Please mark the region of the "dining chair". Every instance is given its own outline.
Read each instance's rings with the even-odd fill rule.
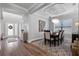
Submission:
[[[50,37],[52,36],[51,35],[50,30],[44,30],[44,42],[46,46],[47,41],[50,42],[50,46],[51,46],[51,42],[52,43],[54,39]]]
[[[56,46],[56,41],[58,46],[59,45],[59,41],[60,31],[56,33],[53,38],[54,38],[54,46]]]
[[[60,39],[60,43],[61,45],[64,40],[64,30],[60,30],[59,41]]]
[[[64,39],[64,29],[62,32],[62,37],[61,38],[63,43]]]

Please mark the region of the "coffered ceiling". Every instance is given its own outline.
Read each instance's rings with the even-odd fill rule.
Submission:
[[[22,13],[33,13],[41,9],[49,4],[50,3],[0,3],[0,5],[2,8],[11,10],[12,9],[18,11],[16,12],[20,11]]]
[[[61,17],[65,16],[67,19],[70,15],[70,17],[73,16],[71,17],[75,16],[73,17],[78,16],[78,3],[53,3],[55,4],[50,4],[42,9],[38,11],[37,10],[37,14],[40,14],[42,16],[46,16],[48,19],[49,15],[51,17],[60,16],[58,17],[62,16]],[[68,14],[69,14],[69,16],[65,15]]]
[[[5,7],[8,11],[12,11],[13,12],[14,10],[14,13],[24,13],[24,14],[27,13],[32,13],[30,14],[35,13],[40,14],[42,16],[47,16],[45,17],[51,16],[51,17],[59,15],[63,15],[67,13],[71,12],[76,9],[78,8],[78,4],[76,3],[4,3],[0,4],[0,6],[2,6],[5,10]],[[16,11],[17,12],[15,12],[15,11]]]
[[[68,3],[58,3],[60,4],[55,4],[48,7],[48,8],[45,10],[51,14],[56,15],[61,14],[68,11],[73,10],[76,6],[76,4]]]

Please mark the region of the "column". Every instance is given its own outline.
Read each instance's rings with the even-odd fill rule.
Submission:
[[[78,4],[78,23],[79,21],[79,2]],[[78,26],[78,40],[79,38],[79,24]]]
[[[0,36],[1,34],[1,7],[0,9]]]
[[[17,24],[13,24],[13,35],[15,36],[16,35],[15,32],[15,25]]]
[[[19,22],[17,27],[18,27],[17,29],[18,31],[18,37],[19,37]]]
[[[0,8],[0,18],[1,26],[0,30],[1,28],[1,33],[4,33],[4,27],[3,16],[2,11],[3,13],[2,8]]]

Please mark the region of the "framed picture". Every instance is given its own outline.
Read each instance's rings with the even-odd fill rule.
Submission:
[[[43,32],[45,25],[45,21],[39,20],[39,32]]]

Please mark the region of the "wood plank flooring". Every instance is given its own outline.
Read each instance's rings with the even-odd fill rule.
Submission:
[[[49,55],[47,51],[43,50],[36,46],[30,43],[25,43],[19,40],[18,40],[14,42],[9,42],[9,44],[7,40],[3,40],[2,42],[1,40],[1,46],[0,55],[3,56],[48,56]]]

